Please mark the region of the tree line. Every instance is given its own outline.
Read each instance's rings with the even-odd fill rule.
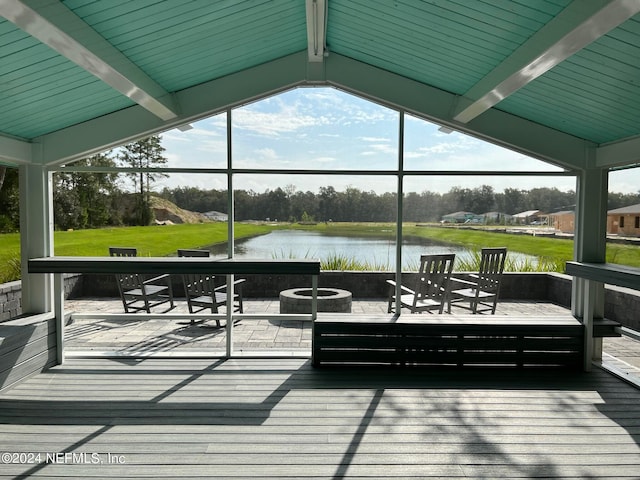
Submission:
[[[284,188],[268,189],[262,192],[239,190],[234,192],[235,218],[240,221],[248,220],[313,221],[340,221],[383,222],[396,221],[397,197],[395,193],[377,193],[350,187],[338,192],[333,186],[320,187],[318,192],[298,191],[292,184]],[[410,222],[439,222],[444,215],[460,211],[482,214],[494,211],[511,215],[530,210],[538,210],[548,213],[573,209],[575,205],[575,192],[543,187],[528,190],[509,188],[497,193],[489,184],[475,188],[454,187],[444,194],[427,191],[406,193],[403,199],[403,220]],[[194,187],[180,187],[172,189],[165,188],[158,195],[187,210],[202,212],[212,211],[227,212],[227,192],[223,190],[205,190]],[[609,198],[609,209],[640,203],[640,194],[610,193]]]
[[[115,172],[75,172],[62,170],[53,174],[53,208],[55,228],[60,230],[98,228],[107,226],[146,225],[152,221],[152,214],[149,204],[150,193],[154,182],[168,175],[156,172],[140,172],[125,174],[124,178]],[[105,167],[131,167],[135,168],[160,167],[167,163],[162,145],[160,136],[152,136],[115,149],[98,154],[74,163],[74,166]],[[18,169],[0,166],[0,233],[9,233],[19,231],[19,186]]]
[[[149,200],[156,182],[167,175],[159,172],[141,172],[121,174],[114,172],[74,172],[63,170],[53,175],[54,219],[55,228],[59,230],[97,228],[108,226],[147,225],[154,221]],[[323,186],[316,192],[299,190],[292,184],[283,188],[267,189],[262,192],[247,190],[234,191],[235,219],[240,220],[321,221],[391,222],[397,219],[397,193],[378,193],[350,186],[339,192],[332,186]],[[529,190],[509,188],[497,193],[490,184],[475,188],[452,187],[446,194],[428,191],[405,193],[403,200],[403,220],[410,222],[438,222],[445,215],[461,211],[483,214],[492,211],[511,215],[528,210],[540,210],[546,213],[574,209],[575,191],[561,191],[556,188],[534,188]],[[76,162],[73,166],[116,167],[120,166],[138,168],[161,167],[167,163],[159,136],[153,136]],[[174,188],[166,188],[153,194],[175,203],[178,207],[195,212],[217,211],[227,213],[227,191],[184,186]],[[0,233],[19,231],[19,190],[17,169],[0,166]],[[640,203],[640,194],[608,193],[608,208],[612,209]]]

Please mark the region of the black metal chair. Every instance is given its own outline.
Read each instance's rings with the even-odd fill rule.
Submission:
[[[400,299],[401,307],[408,308],[412,313],[431,312],[436,310],[443,314],[444,305],[448,302],[449,282],[455,259],[455,254],[437,254],[433,255],[420,255],[420,265],[414,289],[401,285],[402,292]],[[388,302],[388,313],[393,312],[396,299],[396,287],[397,283],[393,280],[386,280],[390,287]]]
[[[197,273],[195,274],[183,274],[183,280],[189,311],[191,313],[197,313],[208,309],[212,313],[219,313],[219,307],[227,305],[227,284],[216,286],[215,281],[215,276],[211,274],[205,274]],[[233,311],[243,313],[243,307],[242,286],[246,279],[236,279],[233,283]],[[178,249],[178,257],[210,257],[209,250],[186,249]],[[219,319],[215,319],[217,327],[221,325]],[[191,324],[195,323],[192,319]]]
[[[168,303],[169,307],[166,312],[174,308],[174,301],[170,274],[165,274],[147,279],[142,275],[134,273],[116,274],[119,291],[124,307],[125,313],[144,311],[151,314],[151,308]],[[129,247],[110,247],[109,252],[111,257],[133,257],[137,256],[137,249]]]

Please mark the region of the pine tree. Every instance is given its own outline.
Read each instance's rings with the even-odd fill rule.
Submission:
[[[168,175],[163,173],[146,170],[144,169],[163,167],[169,162],[164,155],[165,149],[161,144],[161,137],[158,135],[154,135],[123,146],[118,154],[118,158],[124,166],[141,169],[139,172],[129,174],[137,194],[137,224],[142,225],[148,225],[151,221],[151,214],[149,196],[152,186],[158,179],[168,177]]]

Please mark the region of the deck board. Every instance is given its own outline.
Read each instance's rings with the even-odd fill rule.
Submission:
[[[72,452],[98,455],[101,464],[74,462],[1,465],[0,478],[29,477],[100,478],[323,478],[529,478],[543,474],[551,478],[637,478],[640,467],[640,391],[600,370],[582,372],[494,369],[435,369],[403,370],[380,368],[315,369],[304,359],[164,360],[127,360],[71,359],[0,394],[0,452]],[[108,463],[108,453],[123,460],[123,464]]]

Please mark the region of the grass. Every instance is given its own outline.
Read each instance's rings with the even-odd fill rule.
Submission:
[[[407,224],[403,226],[403,237],[412,237],[461,246],[473,251],[485,247],[506,247],[510,251],[538,256],[537,265],[525,261],[515,262],[507,260],[509,264],[506,267],[508,271],[549,271],[564,272],[565,262],[573,259],[574,244],[572,240],[522,234],[511,234],[479,229],[475,230],[458,228],[433,226],[419,226]],[[371,236],[394,240],[396,228],[394,223],[335,223],[320,223],[316,225],[294,225],[282,227],[316,231],[329,235],[358,236],[362,237]],[[606,254],[606,262],[636,267],[640,267],[640,247],[633,245],[607,243]],[[457,271],[464,268],[456,266]]]
[[[20,233],[12,233],[10,234],[4,234],[0,235],[0,283],[5,283],[20,278]]]
[[[199,248],[227,241],[227,225],[223,223],[205,223],[201,224],[187,224],[160,226],[126,227],[54,232],[54,254],[58,256],[107,256],[109,246],[137,247],[139,256],[167,256],[175,253],[178,248]],[[20,278],[20,234],[0,234],[0,284]],[[247,224],[234,224],[234,232],[237,239],[268,233],[272,228],[263,225]]]
[[[66,256],[107,256],[109,246],[129,246],[138,248],[138,256],[167,256],[175,253],[178,248],[198,248],[220,243],[227,242],[227,225],[223,223],[205,223],[203,224],[187,224],[162,226],[128,227],[58,232],[54,234],[55,255]],[[236,238],[248,237],[268,233],[271,229],[265,226],[249,224],[236,224],[234,228]]]
[[[425,239],[433,242],[460,246],[473,251],[485,247],[506,247],[510,251],[534,255],[540,257],[539,264],[543,266],[545,271],[564,271],[564,262],[573,259],[573,242],[569,240],[537,236],[500,233],[486,230],[480,230],[404,225],[403,230],[403,237]],[[316,227],[309,226],[295,227],[307,230],[314,230],[327,234],[364,237],[371,236],[388,239],[395,239],[395,224],[369,223],[331,223],[321,224]],[[509,268],[515,271],[539,271],[537,266],[518,261],[518,265],[512,264]]]
[[[68,256],[107,256],[109,246],[133,246],[137,248],[140,256],[165,256],[173,254],[179,248],[197,248],[227,242],[227,225],[223,223],[206,223],[163,226],[108,228],[103,229],[54,232],[55,255]],[[427,226],[405,225],[402,230],[405,237],[415,237],[432,241],[458,245],[479,253],[481,247],[507,247],[509,251],[519,252],[537,256],[537,262],[507,260],[506,271],[552,271],[563,272],[565,263],[573,258],[573,241],[548,237],[500,233],[493,231]],[[291,229],[310,230],[329,235],[394,239],[396,229],[394,223],[344,223],[335,222],[310,225],[291,224],[267,225],[238,223],[234,225],[236,238],[244,238],[267,233],[275,229]],[[18,279],[20,274],[20,234],[0,234],[0,283]],[[387,262],[363,262],[335,253],[320,261],[323,270],[391,270]],[[607,261],[640,268],[640,248],[634,245],[607,243]],[[473,260],[466,263],[456,261],[456,270],[478,270]],[[285,251],[274,252],[274,258],[290,258]],[[409,265],[409,269],[417,269],[417,265]]]

